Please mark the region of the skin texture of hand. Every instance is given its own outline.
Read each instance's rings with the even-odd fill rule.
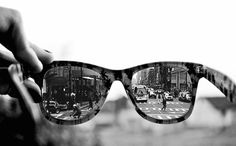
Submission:
[[[52,57],[50,53],[41,49],[40,49],[35,45],[27,41],[23,28],[22,19],[19,13],[15,10],[0,7],[0,43],[13,53],[15,58],[20,62],[29,67],[32,71],[36,72],[40,72],[42,69],[42,62],[47,63],[51,62],[52,61]]]
[[[53,58],[51,53],[42,49],[31,43],[27,40],[24,33],[22,19],[20,14],[18,11],[8,8],[0,7],[0,44],[6,48],[6,51],[0,50],[0,67],[7,67],[13,63],[20,63],[33,72],[37,73],[41,71],[43,67],[43,64],[47,64],[53,61]],[[7,141],[6,145],[17,144],[24,144],[37,145],[34,141],[35,135],[36,126],[36,122],[33,118],[26,114],[30,112],[25,111],[26,108],[20,106],[18,99],[22,98],[15,89],[11,92],[13,93],[7,96],[9,88],[14,89],[14,87],[10,87],[9,80],[2,75],[1,74],[0,81],[0,134],[1,140]],[[30,80],[25,79],[24,84],[27,89],[30,93],[32,97],[34,102],[40,102],[41,98],[40,89],[37,84]]]

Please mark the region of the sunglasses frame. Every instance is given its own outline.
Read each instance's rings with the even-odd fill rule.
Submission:
[[[215,85],[218,89],[224,93],[227,99],[231,102],[235,102],[236,92],[236,86],[234,82],[227,76],[218,71],[215,70],[200,64],[188,62],[156,62],[144,64],[122,70],[113,70],[94,65],[86,63],[79,62],[73,61],[54,61],[52,64],[46,65],[41,73],[37,74],[30,75],[41,88],[43,87],[43,78],[46,72],[50,69],[54,67],[63,66],[75,66],[89,69],[94,71],[100,74],[105,87],[106,87],[106,94],[102,100],[102,104],[98,105],[94,111],[87,115],[85,119],[66,121],[68,120],[57,119],[53,117],[45,111],[41,110],[45,118],[55,123],[63,125],[71,125],[80,124],[85,122],[91,119],[97,115],[102,108],[104,104],[109,91],[113,82],[116,81],[121,81],[124,87],[129,98],[135,107],[138,114],[145,119],[154,123],[163,124],[168,124],[177,123],[186,120],[191,114],[193,110],[194,106],[197,88],[199,80],[203,77],[205,78]],[[188,73],[191,79],[192,85],[192,98],[189,109],[184,115],[178,118],[172,119],[156,119],[146,114],[140,109],[136,103],[135,98],[132,92],[132,86],[131,81],[134,74],[139,71],[151,67],[156,66],[161,64],[164,65],[171,65],[175,66],[186,67]],[[43,105],[40,102],[41,109]]]

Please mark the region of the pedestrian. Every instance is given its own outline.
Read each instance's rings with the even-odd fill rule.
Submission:
[[[174,90],[174,94],[175,98],[177,98],[179,94],[179,92],[177,88],[175,86]]]
[[[137,87],[135,87],[134,90],[134,94],[137,94]]]
[[[163,106],[161,110],[164,110],[165,112],[166,108],[166,103],[167,105],[166,100],[164,93],[163,95],[162,93],[162,102]]]
[[[93,108],[93,102],[94,96],[93,98],[94,94],[93,96],[93,91],[89,91],[89,97],[88,95],[89,101],[89,106],[92,110]]]
[[[79,107],[79,106],[78,102],[77,104],[74,104],[73,107],[73,112],[72,116],[75,118],[79,118],[80,117],[82,112],[81,111]]]

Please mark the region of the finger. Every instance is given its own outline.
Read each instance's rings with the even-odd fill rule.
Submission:
[[[52,62],[53,60],[53,56],[51,52],[50,51],[39,48],[38,46],[32,43],[29,43],[30,47],[33,49],[40,61],[44,64],[48,64]]]
[[[53,57],[52,53],[50,51],[39,48],[39,47],[32,43],[30,43],[30,46],[35,52],[40,61],[44,64],[48,64],[52,62],[54,58]],[[18,61],[17,61],[12,53],[12,52],[5,50],[0,50],[0,65],[1,67],[5,66],[3,67],[7,67],[11,64],[14,63],[18,63]]]
[[[11,64],[13,63],[17,63],[17,61],[12,53],[9,51],[0,50],[0,67],[7,67]]]
[[[32,102],[38,103],[42,101],[41,91],[38,85],[34,82],[28,79],[27,79],[23,81],[24,86],[27,90],[29,93],[29,94],[33,101]],[[8,94],[12,97],[17,98],[21,98],[19,91],[17,90],[20,90],[15,87],[17,86],[12,86],[9,91]]]
[[[29,45],[26,39],[23,29],[22,20],[20,15],[17,11],[9,9],[9,13],[10,13],[6,19],[7,22],[9,22],[9,26],[7,30],[3,30],[0,32],[2,36],[0,42],[1,40],[2,45],[4,46],[12,52],[17,60],[25,65],[35,72],[39,72],[41,71],[43,67],[42,64],[38,58],[36,54],[33,50]],[[4,37],[3,35],[4,33]]]
[[[25,86],[28,90],[28,91],[30,94],[32,98],[35,103],[38,103],[42,101],[41,92],[40,88],[39,87],[36,83],[32,81],[27,79],[28,80],[24,80],[24,84]]]
[[[18,64],[13,64],[9,66],[8,71],[13,83],[15,88],[13,92],[17,96],[11,96],[13,97],[17,97],[20,106],[22,110],[22,112],[27,120],[33,120],[32,122],[38,118],[38,115],[34,113],[38,111],[32,110],[34,109],[33,102],[32,98],[30,94],[25,86],[22,81],[22,77],[21,66]]]
[[[10,87],[10,83],[9,83],[10,81],[9,74],[7,69],[9,65],[17,61],[15,60],[13,54],[8,51],[9,52],[5,51],[2,51],[1,49],[0,54],[0,94],[5,94],[9,91]]]

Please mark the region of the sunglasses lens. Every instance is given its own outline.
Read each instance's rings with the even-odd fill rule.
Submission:
[[[77,124],[85,122],[89,120],[96,115],[102,106],[105,100],[106,94],[101,77],[99,73],[90,69],[77,66],[58,66],[50,69],[45,73],[43,81],[43,87],[42,91],[43,95],[43,101],[40,105],[42,111],[46,118],[57,123],[62,124]]]
[[[135,73],[132,78],[132,89],[135,103],[138,108],[139,112],[141,111],[144,117],[155,120],[170,120],[183,118],[189,112],[192,107],[193,100],[192,89],[192,83],[189,75],[188,70],[185,66],[176,64],[160,64],[141,70]]]

